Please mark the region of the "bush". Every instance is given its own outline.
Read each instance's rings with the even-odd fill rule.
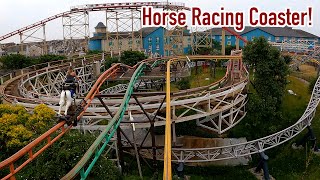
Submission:
[[[71,131],[65,135],[58,141],[36,158],[32,163],[17,174],[17,177],[24,179],[60,179],[72,169],[85,153],[86,151],[95,140],[95,136],[88,134],[82,134],[76,131]],[[104,157],[99,157],[99,159],[92,169],[88,178],[89,180],[91,175],[95,179],[119,179],[120,175],[115,165]]]
[[[231,51],[237,48],[235,47],[237,46],[231,45],[227,45],[225,48],[225,54],[227,55],[231,55]]]
[[[0,104],[0,138],[1,152],[0,159],[4,159],[10,156],[25,145],[30,142],[32,138],[34,138],[38,136],[42,133],[47,130],[52,126],[54,122],[52,120],[55,114],[53,110],[49,108],[45,105],[38,105],[35,109],[33,114],[31,115],[25,110],[23,106],[15,106],[7,104]]]
[[[17,54],[11,54],[13,55],[2,56],[0,60],[2,64],[4,69],[21,69],[28,66],[32,65],[32,59],[23,55]]]
[[[143,52],[137,51],[124,51],[121,55],[120,62],[127,65],[132,66],[136,65],[139,62],[147,58],[147,57]]]
[[[99,50],[98,50],[89,50],[87,54],[88,55],[99,54],[103,52]]]
[[[291,60],[292,62],[292,57],[289,55],[285,55],[281,56],[283,57],[286,64],[290,64]]]
[[[55,55],[43,55],[39,57],[35,58],[27,57],[23,55],[19,54],[13,54],[11,55],[4,56],[0,58],[0,62],[2,62],[4,70],[5,69],[21,69],[32,65],[44,63],[48,62],[62,60],[67,58],[65,56]]]
[[[55,113],[52,109],[47,106],[43,104],[41,104],[36,107],[35,108],[33,114],[29,117],[27,123],[26,121],[26,126],[30,129],[37,134],[41,134],[45,132],[48,128],[49,125],[49,127],[53,126],[54,121],[50,121],[54,118]]]
[[[190,80],[187,78],[182,78],[181,80],[176,83],[179,90],[183,90],[190,89],[191,85]]]
[[[61,60],[66,59],[66,56],[56,55],[43,55],[37,58],[34,58],[32,62],[32,65],[44,63],[53,61],[57,61]]]
[[[110,68],[111,67],[113,63],[119,63],[118,57],[108,57],[107,59],[106,57],[105,64],[106,68]]]

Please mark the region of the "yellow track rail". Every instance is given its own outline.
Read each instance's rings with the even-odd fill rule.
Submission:
[[[164,165],[163,180],[171,180],[172,178],[171,157],[171,146],[172,148],[171,141],[171,107],[170,86],[170,66],[173,61],[177,61],[179,60],[186,59],[186,56],[178,56],[177,58],[173,58],[169,60],[168,60],[167,64],[166,75],[166,118],[165,133],[165,137],[164,158]],[[231,60],[240,59],[243,57],[239,56],[192,56],[192,60],[221,60],[226,59]]]

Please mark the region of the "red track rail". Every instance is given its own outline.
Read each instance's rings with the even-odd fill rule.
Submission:
[[[72,126],[64,127],[65,121],[59,123],[52,128],[30,143],[13,155],[0,163],[0,170],[5,168],[9,168],[11,174],[9,174],[0,180],[15,179],[14,175],[18,172],[29,163],[33,160],[51,145],[63,136]],[[97,80],[87,95],[84,99],[84,103],[80,105],[84,108],[77,117],[78,121],[83,115],[93,99],[99,92],[99,90],[103,83],[108,79],[112,77],[120,70],[120,66],[124,66],[130,69],[136,68],[139,64],[132,67],[119,63],[117,63],[103,73]],[[28,156],[29,155],[28,159],[16,168],[15,167],[14,163],[25,156],[28,152]],[[42,142],[47,142],[38,152],[33,152],[33,149],[38,146]],[[157,58],[153,59],[147,59],[141,62],[148,62],[158,60]],[[55,133],[58,133],[58,135],[52,139],[52,135]],[[61,132],[59,132],[60,130],[61,128]]]
[[[49,130],[36,139],[30,143],[13,155],[0,163],[0,170],[5,168],[9,168],[10,172],[11,173],[6,176],[1,180],[11,179],[15,179],[14,175],[29,163],[33,160],[51,145],[63,136],[72,126],[72,125],[66,128],[64,127],[65,121],[59,123]],[[115,64],[101,75],[85,98],[86,104],[84,105],[84,109],[77,118],[79,120],[89,105],[96,94],[99,93],[99,89],[105,80],[109,78],[115,74],[120,68],[121,64]],[[20,165],[16,169],[14,163],[25,156],[27,153],[29,157]],[[33,150],[42,142],[46,143],[41,149],[35,152]],[[58,135],[52,139],[53,133],[58,133]]]
[[[54,20],[58,18],[81,12],[101,11],[119,9],[133,9],[140,8],[143,6],[151,6],[155,8],[165,8],[168,6],[166,2],[137,2],[133,3],[113,3],[97,4],[93,4],[81,6],[78,6],[72,7],[71,11],[67,11],[50,17],[30,25],[17,30],[0,37],[0,41],[4,40],[18,34],[20,34],[29,30],[40,26],[45,24],[50,21]],[[176,9],[184,9],[189,10],[189,8],[185,7],[184,3],[169,3],[169,7],[173,7]]]
[[[249,42],[248,41],[242,37],[237,33],[231,30],[227,27],[223,27],[223,29],[227,31],[233,35],[237,37],[236,38],[240,39],[241,40],[245,43]]]

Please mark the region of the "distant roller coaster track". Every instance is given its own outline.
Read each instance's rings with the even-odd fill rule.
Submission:
[[[90,12],[101,11],[119,9],[135,9],[140,8],[143,6],[151,6],[155,8],[169,8],[177,10],[189,10],[191,9],[187,7],[186,8],[184,3],[171,3],[167,4],[166,2],[135,2],[131,3],[129,2],[127,3],[116,3],[94,4],[90,4],[81,6],[77,6],[71,7],[71,9],[72,10],[61,13],[55,15],[35,23],[19,29],[2,36],[0,36],[0,41],[2,41],[16,35],[20,34],[24,32],[41,26],[44,25],[49,22],[62,17],[81,12]],[[222,28],[234,35],[245,42],[247,41],[239,35],[233,31],[226,27]]]
[[[222,133],[229,129],[238,123],[246,113],[242,109],[246,102],[246,96],[241,93],[247,83],[247,75],[239,82],[234,84],[223,86],[219,83],[230,81],[231,71],[232,66],[228,65],[228,69],[225,76],[218,82],[205,87],[177,93],[171,93],[169,88],[166,89],[166,102],[164,108],[166,108],[166,117],[159,117],[163,121],[157,121],[158,125],[166,125],[165,150],[157,149],[157,159],[165,161],[165,166],[164,177],[172,174],[167,170],[171,169],[171,161],[176,162],[207,162],[235,158],[261,152],[277,146],[291,139],[300,133],[309,125],[310,125],[319,102],[320,92],[320,81],[318,78],[308,105],[304,113],[298,121],[291,126],[283,130],[268,136],[255,140],[243,143],[220,147],[204,148],[168,148],[171,140],[171,135],[169,135],[171,121],[182,122],[201,117],[210,116],[216,114],[220,114],[231,109],[229,115],[233,114],[236,106],[236,112],[241,114],[240,118],[232,120],[230,126],[225,129],[221,129],[221,124],[225,121],[223,118],[219,120],[216,132]],[[79,162],[64,178],[66,179],[73,178],[79,173],[84,180],[89,175],[90,171],[120,124],[129,108],[135,110],[134,106],[129,106],[134,85],[147,67],[149,62],[154,62],[150,67],[155,67],[159,62],[168,61],[167,66],[167,86],[170,86],[170,64],[179,61],[195,60],[230,59],[239,59],[239,57],[220,57],[206,56],[182,57],[168,58],[147,60],[132,67],[121,64],[116,64],[104,72],[97,80],[95,84],[88,84],[84,91],[91,89],[80,104],[76,118],[79,119],[85,116],[85,112],[90,110],[90,105],[95,104],[94,98],[99,92],[100,87],[106,80],[113,79],[115,75],[123,70],[122,68],[135,70],[132,76],[123,98],[117,100],[118,107],[110,108],[112,112],[116,112],[115,115],[109,114],[109,116],[101,115],[98,118],[112,117],[112,119]],[[32,82],[32,78],[36,79],[38,77],[55,71],[59,71],[71,63],[63,60],[56,63],[44,64],[45,68],[34,66],[13,74],[9,74],[6,78],[1,77],[1,81],[6,81],[3,79],[13,78],[4,82],[0,89],[4,100],[10,103],[15,102],[25,105],[29,105],[28,109],[32,109],[38,103],[48,102],[50,92],[44,95],[36,89],[32,92],[26,88],[25,84]],[[65,134],[72,126],[65,126],[65,122],[61,122],[23,148],[15,154],[0,163],[0,169],[8,168],[11,173],[2,179],[14,178],[14,175]],[[74,13],[81,12],[101,11],[109,9],[125,9],[140,8],[143,6],[152,6],[156,8],[167,8],[168,4],[164,2],[139,2],[135,3],[118,3],[96,4],[72,7],[70,11],[58,14],[0,37],[1,41],[34,28],[38,27],[58,18],[70,15]],[[210,113],[194,108],[198,104],[203,105],[205,101],[210,103],[211,100],[216,100],[218,106],[225,102],[223,111],[218,111],[216,106]],[[190,110],[198,110],[196,117],[192,116],[179,116],[171,119],[172,112],[171,108],[180,108],[190,108],[183,113],[187,113]],[[152,95],[146,98],[145,105],[147,110],[152,114],[156,115],[151,111],[157,107],[161,97],[155,100],[155,108],[151,104],[148,110],[148,100],[156,98]],[[11,90],[16,85],[22,85],[23,92],[18,92],[21,96],[14,94],[8,94],[8,89]],[[83,73],[83,77],[90,77],[85,72],[93,68],[85,70],[83,60],[82,63],[74,62]],[[180,9],[190,10],[182,3],[169,3],[170,6]],[[245,42],[247,41],[234,32],[225,27],[223,29],[229,32]],[[148,157],[152,154],[149,150],[142,150],[141,155]],[[234,104],[231,104],[224,99],[236,96]],[[14,163],[26,156],[27,158],[23,163],[18,165]],[[36,152],[35,147],[39,147],[42,143],[46,144]],[[97,59],[93,58],[90,62],[103,60],[101,58]],[[103,108],[92,106],[102,112]],[[52,98],[52,104],[57,102],[55,98]],[[209,119],[204,121],[216,123]],[[84,167],[89,163],[87,170]],[[245,74],[249,73],[244,68]],[[32,98],[26,97],[31,94]],[[96,111],[91,114],[97,114]]]

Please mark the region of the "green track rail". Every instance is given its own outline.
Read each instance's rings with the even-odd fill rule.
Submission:
[[[135,71],[130,81],[129,85],[119,109],[114,116],[107,126],[105,130],[101,133],[90,147],[81,159],[71,171],[62,178],[63,179],[67,180],[72,179],[79,173],[80,173],[81,179],[86,179],[98,159],[106,147],[110,140],[114,135],[116,131],[119,126],[122,119],[129,103],[130,98],[133,91],[134,85],[139,77],[143,74],[143,71],[146,67],[146,63],[141,63]],[[85,165],[92,159],[91,163],[89,164],[87,169],[85,169]]]

